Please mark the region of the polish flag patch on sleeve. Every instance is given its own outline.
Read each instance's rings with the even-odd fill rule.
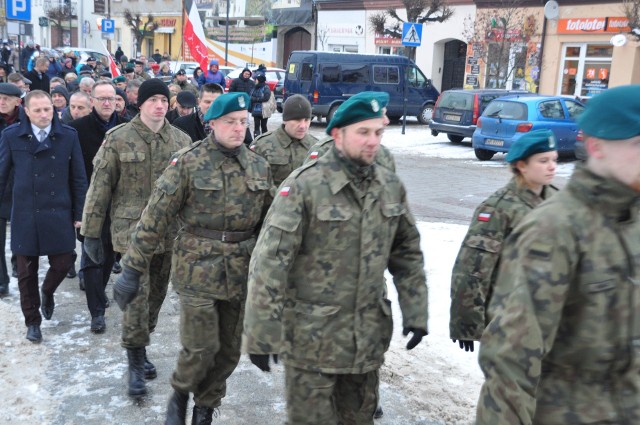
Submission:
[[[491,214],[489,213],[483,212],[485,213],[479,213],[477,219],[478,221],[487,222],[490,220],[491,216]]]
[[[178,160],[177,158],[174,158],[172,159],[170,164],[173,166],[175,166],[177,164]]]
[[[282,188],[279,193],[282,196],[288,196],[290,191],[290,187],[288,186],[286,186]]]
[[[316,151],[312,152],[311,152],[309,156],[310,159],[317,159],[318,157],[318,152]]]
[[[252,151],[255,151],[255,144],[253,144],[248,148]]]

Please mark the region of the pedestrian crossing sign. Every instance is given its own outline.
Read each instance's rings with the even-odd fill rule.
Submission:
[[[418,23],[405,22],[403,24],[402,45],[407,46],[421,46],[422,24]]]

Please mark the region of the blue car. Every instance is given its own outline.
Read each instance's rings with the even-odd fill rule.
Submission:
[[[508,95],[494,100],[488,105],[477,123],[477,127],[472,136],[472,143],[477,159],[484,161],[489,160],[498,152],[508,152],[512,144],[529,131],[540,129],[549,129],[554,132],[558,145],[558,154],[573,155],[579,129],[575,121],[585,108],[584,104],[576,100],[558,96],[528,96]]]

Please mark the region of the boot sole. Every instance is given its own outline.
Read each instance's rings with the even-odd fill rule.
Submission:
[[[142,390],[136,390],[134,391],[130,389],[128,391],[128,395],[133,397],[137,397],[146,395],[147,394],[147,390],[146,388]]]
[[[150,372],[145,371],[145,379],[147,380],[151,380],[156,378],[157,377],[157,373],[156,371]]]

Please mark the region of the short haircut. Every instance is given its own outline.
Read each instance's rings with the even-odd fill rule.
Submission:
[[[203,84],[200,88],[200,98],[204,92],[212,93],[217,94],[215,93],[224,94],[224,89],[219,84],[215,83],[205,83],[207,84]]]
[[[7,81],[10,83],[15,83],[19,82],[24,81],[24,78],[20,73],[16,72],[12,72],[14,73],[9,74],[7,78]]]
[[[46,57],[39,57],[38,59],[37,57],[35,64],[38,65],[49,64],[49,59]]]
[[[135,80],[130,80],[127,84],[126,90],[128,91],[129,90],[133,88],[138,88],[142,85],[142,81],[138,79],[133,79]]]
[[[62,78],[58,77],[53,77],[52,79],[51,77],[50,83],[51,83],[57,82],[63,85],[65,85],[65,81]]]
[[[97,82],[92,86],[91,93],[92,97],[95,93],[96,88],[100,86],[104,86],[107,85],[113,88],[115,92],[115,85],[110,81],[102,80]]]
[[[26,94],[25,98],[24,99],[24,106],[28,108],[30,102],[32,98],[41,98],[45,97],[51,101],[52,101],[50,94],[42,90],[33,90]]]
[[[93,78],[89,77],[83,77],[80,81],[79,86],[92,86],[95,84],[95,80]]]
[[[77,74],[76,74],[72,72],[65,74],[65,80],[74,80],[78,78]]]
[[[81,97],[88,102],[90,102],[90,96],[85,92],[81,91],[77,91],[73,93],[72,93],[70,97],[69,103],[71,102],[71,98],[72,99],[75,97]]]

